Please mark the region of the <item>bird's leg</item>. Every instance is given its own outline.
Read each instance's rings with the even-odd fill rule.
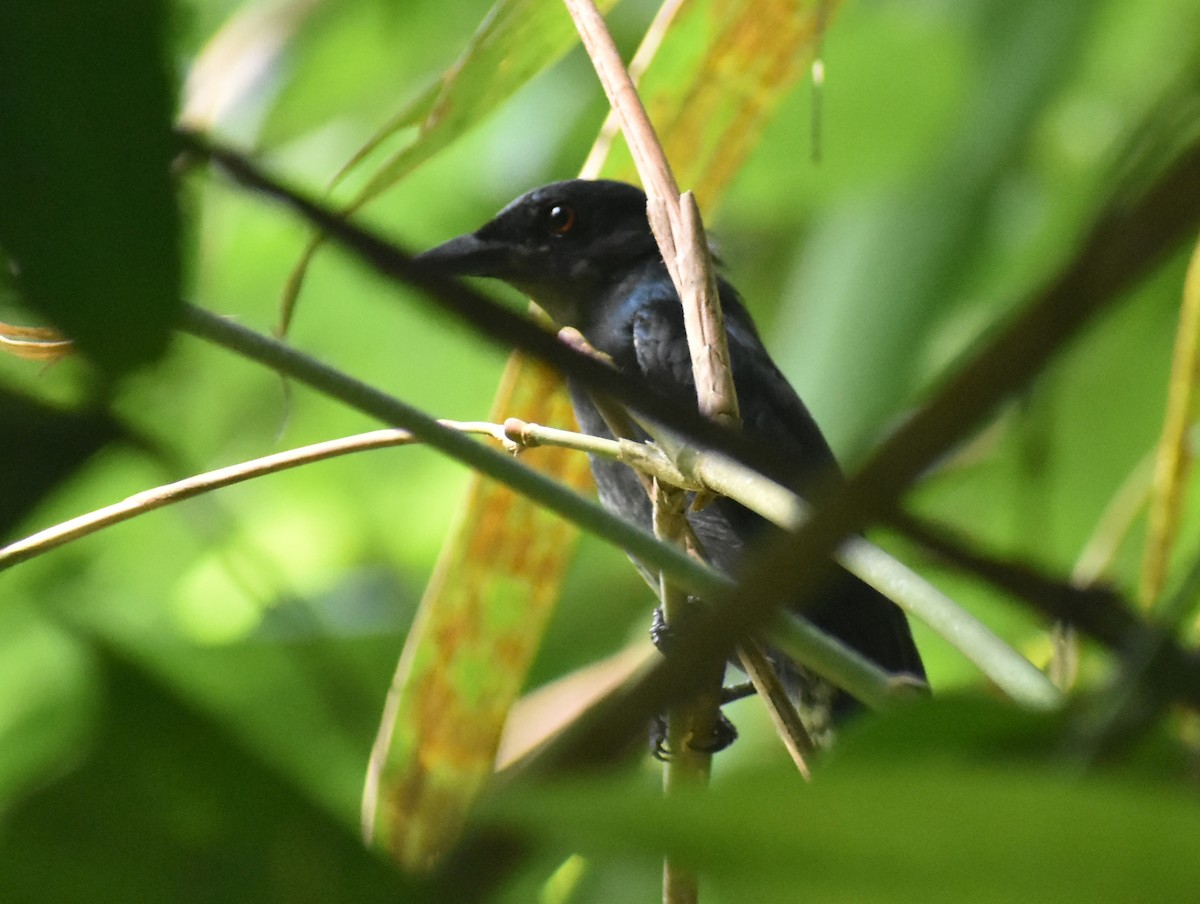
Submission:
[[[712,754],[728,748],[738,738],[738,729],[722,712],[718,711],[711,735],[708,739],[688,738],[687,745],[696,752]],[[667,739],[667,720],[665,714],[659,713],[653,717],[650,727],[650,752],[655,759],[664,762],[670,759],[671,751]]]
[[[667,742],[668,728],[666,713],[660,713],[653,715],[649,728],[649,743],[651,755],[660,762],[666,762],[670,757],[669,746]]]
[[[752,696],[758,692],[752,681],[747,681],[739,684],[729,686],[722,689],[721,702],[721,706]]]
[[[700,604],[695,597],[689,596],[679,615],[669,624],[663,606],[658,606],[653,611],[649,633],[652,644],[665,656],[678,647],[679,640],[687,633],[687,624],[696,617]]]
[[[713,754],[730,747],[739,735],[735,725],[718,709],[716,721],[714,722],[711,736],[706,739],[701,739],[692,737],[688,739],[688,746],[697,751],[703,753]]]
[[[677,647],[680,637],[686,634],[688,621],[699,609],[700,603],[695,597],[688,597],[681,626],[678,616],[673,624],[668,624],[662,607],[656,607],[653,613],[650,631],[650,637],[656,648],[665,655]],[[693,749],[705,753],[716,753],[731,745],[739,735],[736,727],[723,712],[718,711],[711,736],[705,739],[690,738],[687,745]],[[660,713],[652,721],[650,731],[651,754],[662,762],[669,758],[670,752],[667,742],[667,724],[664,716]],[[749,681],[722,689],[719,702],[720,706],[742,699],[755,693],[754,685]]]
[[[665,655],[676,648],[679,638],[686,633],[686,622],[689,616],[685,615],[683,626],[668,624],[661,606],[653,610],[649,636],[655,648]],[[757,691],[753,682],[748,681],[722,688],[721,701],[722,706],[754,695]],[[694,613],[701,604],[692,596],[689,600],[689,608],[685,609],[685,613]]]

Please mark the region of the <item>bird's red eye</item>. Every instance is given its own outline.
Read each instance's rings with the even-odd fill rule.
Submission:
[[[574,209],[565,205],[555,205],[546,212],[546,223],[549,231],[557,235],[564,235],[572,229],[576,222],[576,215]]]

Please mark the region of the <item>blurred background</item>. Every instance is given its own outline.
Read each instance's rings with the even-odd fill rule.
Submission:
[[[203,900],[364,900],[389,887],[382,868],[357,851],[356,828],[363,769],[398,653],[469,476],[462,467],[419,447],[363,453],[260,479],[138,518],[0,574],[0,826],[0,880],[23,893],[5,900],[173,900],[181,887]],[[822,45],[825,79],[817,112],[808,78],[787,91],[750,157],[718,204],[699,197],[728,275],[741,291],[779,364],[799,390],[849,469],[1077,248],[1092,217],[1131,173],[1119,165],[1139,140],[1194,137],[1200,3],[1191,0],[1016,2],[1009,0],[856,0],[836,7]],[[922,481],[909,507],[966,534],[982,548],[1069,575],[1098,531],[1115,542],[1103,575],[1134,595],[1145,530],[1139,515],[1115,535],[1102,517],[1128,480],[1144,484],[1161,424],[1187,254],[1179,254],[1091,329],[1025,394]],[[316,194],[374,133],[453,64],[489,10],[487,0],[179,1],[171,6],[169,48],[184,119],[247,151],[294,184]],[[12,539],[181,476],[377,426],[370,419],[182,334],[159,363],[125,382],[114,409],[168,454],[110,446],[23,520]],[[505,101],[362,211],[363,219],[414,251],[472,229],[531,186],[576,175],[608,108],[586,57],[577,46]],[[313,258],[288,338],[294,345],[441,418],[485,418],[507,354],[328,247]],[[277,207],[199,173],[183,183],[188,300],[263,332],[276,327],[283,287],[308,239],[308,229]],[[644,638],[653,599],[620,552],[583,537],[528,685],[533,688]],[[1041,666],[1051,653],[1046,626],[1021,607],[881,532],[875,536]],[[78,359],[44,368],[0,355],[0,381],[42,398],[67,402],[85,394],[93,375]],[[619,860],[597,865],[566,901],[649,899],[656,893],[657,863]],[[937,692],[988,692],[971,664],[921,625],[914,627]],[[752,701],[733,712],[743,736],[717,770],[785,756]],[[622,50],[631,54],[658,7],[647,0],[622,0],[608,18]],[[194,762],[195,789],[157,780],[168,759]],[[554,863],[534,863],[511,901],[543,882]],[[294,831],[274,836],[256,821],[284,810]],[[688,60],[686,38],[664,49],[664,73]],[[1191,506],[1178,547],[1189,553],[1200,538]],[[2,296],[0,319],[31,321],[13,297]],[[721,22],[722,2],[710,0],[694,28]],[[367,178],[355,172],[333,194],[347,201]],[[1103,674],[1105,656],[1085,655],[1085,674]],[[413,137],[396,133],[371,160]]]

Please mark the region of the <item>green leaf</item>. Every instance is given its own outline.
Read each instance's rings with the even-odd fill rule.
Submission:
[[[174,101],[164,50],[167,10],[163,0],[65,0],[51,4],[33,0],[7,0],[0,13],[0,245],[19,273],[19,290],[27,302],[78,343],[81,350],[108,376],[121,376],[161,354],[181,304],[180,223],[169,168],[174,148],[170,132]]]
[[[121,427],[104,412],[76,412],[53,408],[43,402],[0,388],[0,460],[5,464],[0,470],[0,537],[6,536],[40,501],[80,468],[103,446],[121,435]]]
[[[819,901],[951,902],[1189,900],[1200,878],[1193,842],[1200,832],[1200,809],[1193,800],[1163,786],[1120,775],[1082,777],[1045,756],[1053,750],[1053,721],[1010,712],[984,701],[921,704],[879,724],[833,753],[808,786],[783,764],[718,776],[709,792],[666,798],[642,777],[561,781],[507,788],[490,803],[487,817],[555,851],[581,853],[599,869],[616,864],[626,867],[659,858],[664,852],[699,869],[703,882],[722,894],[704,900],[772,902]]]
[[[126,661],[105,654],[102,675],[106,699],[98,732],[77,754],[81,759],[69,774],[7,810],[5,831],[0,838],[0,862],[5,863],[5,897],[13,901],[98,902],[299,902],[430,900],[403,896],[407,885],[389,866],[363,849],[353,831],[296,793],[295,788],[227,738],[220,727],[203,718]]]
[[[1086,39],[1096,3],[1066,0],[1055,4],[981,4],[962,10],[979,48],[973,68],[958,77],[974,79],[980,90],[964,96],[956,125],[942,146],[918,156],[925,168],[900,189],[834,208],[814,225],[796,294],[813,307],[807,327],[781,339],[781,364],[806,391],[810,406],[837,412],[823,423],[834,449],[859,446],[906,403],[913,393],[915,349],[950,304],[964,291],[965,264],[986,245],[985,212],[1047,104],[1059,90]],[[890,111],[895,106],[879,96],[899,77],[896,61],[878,56],[878,37],[858,46],[848,39],[846,67],[876,70],[874,92],[861,102]],[[838,98],[839,78],[831,77],[830,109],[854,102]],[[856,120],[860,128],[885,129],[863,108]],[[838,45],[832,45],[832,65],[840,63]]]

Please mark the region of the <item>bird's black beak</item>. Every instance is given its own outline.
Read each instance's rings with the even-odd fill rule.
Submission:
[[[476,234],[465,234],[417,255],[413,262],[434,272],[448,275],[504,278],[510,275],[511,265],[511,249],[506,243],[481,238]]]

